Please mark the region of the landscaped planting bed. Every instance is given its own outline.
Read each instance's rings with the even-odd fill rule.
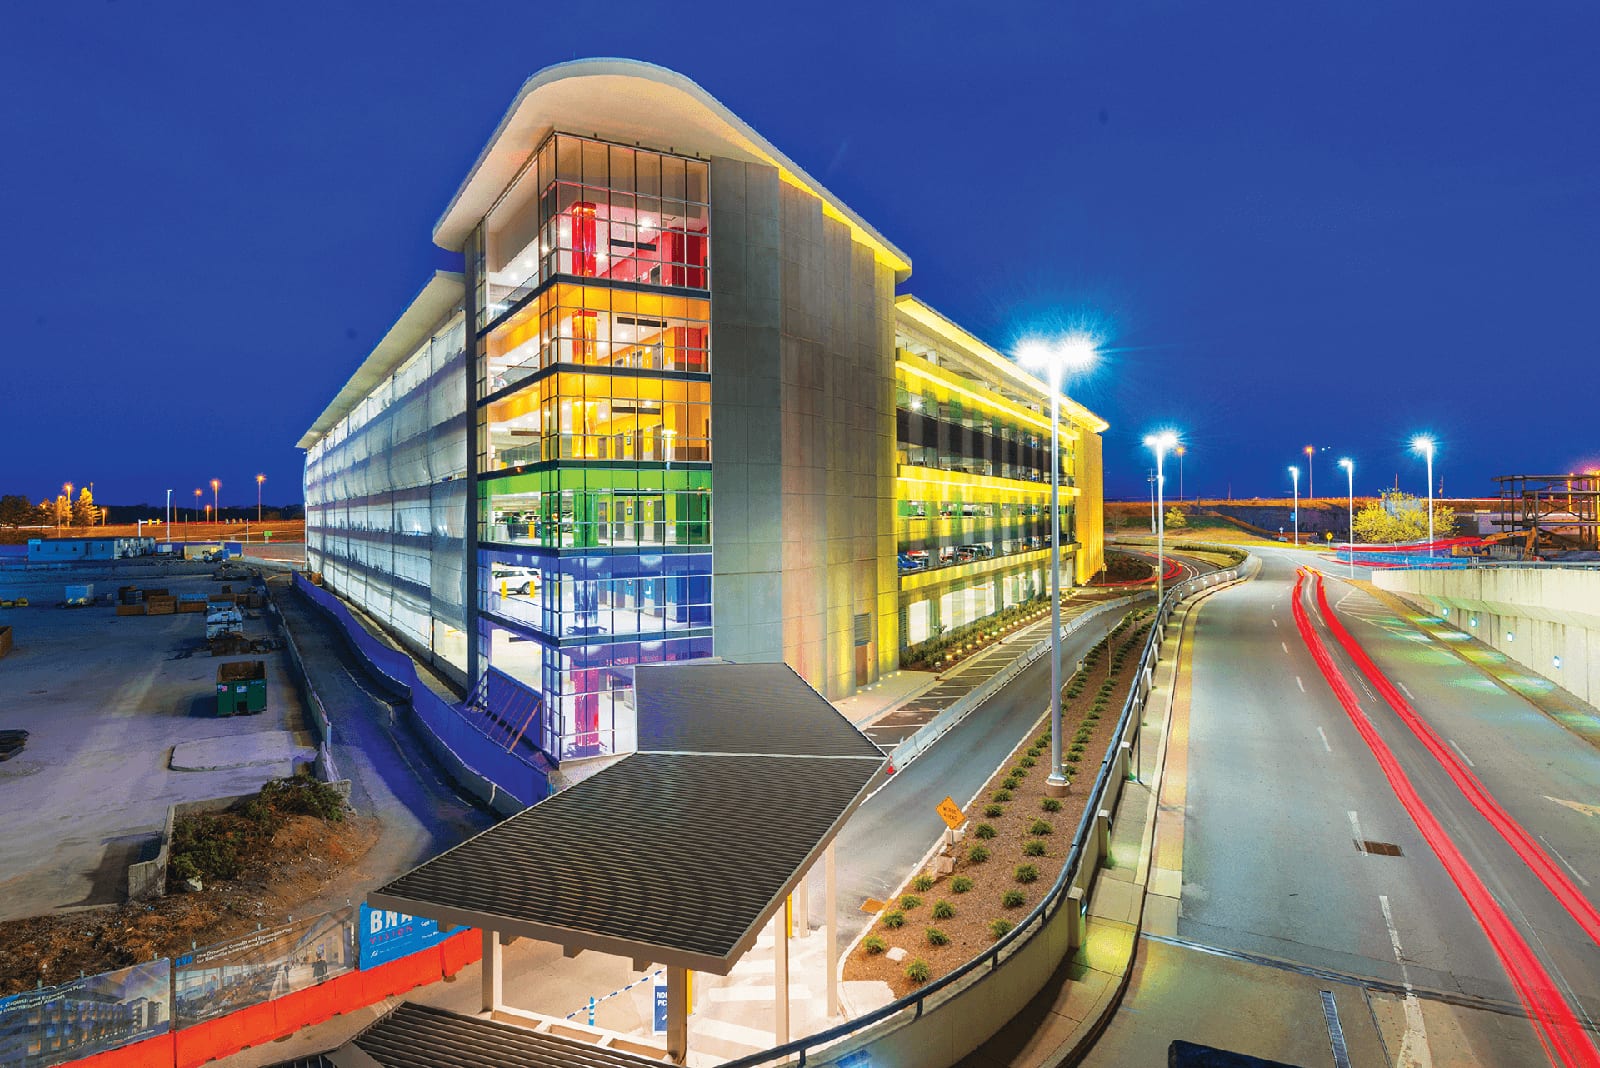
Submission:
[[[1046,797],[1051,738],[1046,719],[1014,750],[966,810],[965,838],[954,847],[954,871],[937,877],[931,867],[915,873],[852,950],[844,968],[844,980],[883,980],[899,997],[971,960],[1020,921],[1042,898],[1060,874],[1102,758],[1110,746],[1145,643],[1152,608],[1131,613],[1086,656],[1082,667],[1063,687],[1063,752],[1072,786],[1065,798]],[[898,947],[908,951],[904,962],[890,961],[888,951]]]

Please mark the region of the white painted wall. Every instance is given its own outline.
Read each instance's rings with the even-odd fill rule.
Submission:
[[[1374,584],[1446,619],[1451,624],[1591,704],[1600,704],[1600,569],[1475,567],[1461,570],[1400,570],[1375,572]]]

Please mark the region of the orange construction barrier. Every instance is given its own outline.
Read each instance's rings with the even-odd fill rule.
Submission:
[[[174,1061],[176,1068],[197,1068],[211,1060],[278,1038],[275,1005],[270,1001],[237,1010],[224,1016],[177,1031]]]
[[[477,929],[468,929],[450,937],[439,944],[442,975],[452,976],[468,965],[480,961],[482,954],[482,932]]]
[[[72,1062],[73,1068],[165,1068],[174,1064],[174,1032],[169,1033]]]

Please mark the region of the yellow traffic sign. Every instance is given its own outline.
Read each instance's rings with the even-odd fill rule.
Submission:
[[[966,821],[966,817],[959,806],[954,802],[952,798],[947,796],[937,807],[937,811],[947,826],[953,829],[959,828]]]

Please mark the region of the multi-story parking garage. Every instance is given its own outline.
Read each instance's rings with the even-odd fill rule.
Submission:
[[[538,712],[528,737],[553,761],[632,748],[631,667],[713,655],[737,662],[787,662],[827,698],[842,698],[896,670],[905,649],[1047,591],[1050,398],[1041,383],[923,303],[895,291],[910,276],[910,260],[836,197],[693,82],[658,66],[594,59],[551,67],[528,80],[433,231],[436,244],[464,255],[464,272],[434,276],[304,437],[308,561],[327,583],[487,705],[508,687],[525,688]],[[1099,417],[1064,398],[1060,443],[1064,574],[1081,582],[1101,566]]]

